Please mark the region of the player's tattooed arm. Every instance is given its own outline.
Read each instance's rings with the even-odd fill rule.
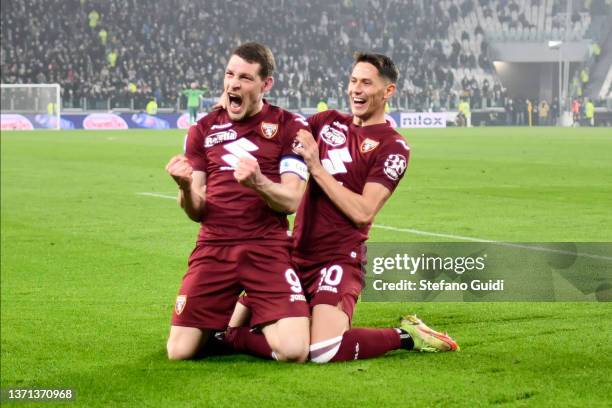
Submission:
[[[179,204],[192,221],[200,222],[205,208],[206,194],[206,180],[205,173],[200,171],[194,171],[186,156],[178,155],[172,158],[166,166],[166,170],[178,185],[179,191],[177,199]]]
[[[325,170],[320,160],[317,144],[310,132],[301,129],[296,137],[299,143],[295,150],[299,154],[303,157],[305,162],[312,177],[330,199],[356,226],[361,227],[371,224],[375,217],[391,194],[390,190],[381,184],[372,182],[366,183],[363,192],[360,194],[354,192],[341,185],[334,177]]]
[[[241,184],[254,190],[265,200],[269,207],[278,212],[285,213],[293,213],[297,210],[305,189],[306,182],[296,175],[292,173],[286,173],[281,175],[281,182],[277,184],[262,174],[257,161],[249,158],[241,158],[235,169],[234,174],[235,179]]]

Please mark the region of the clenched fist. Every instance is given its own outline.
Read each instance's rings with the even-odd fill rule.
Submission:
[[[251,158],[243,157],[239,161],[235,168],[234,173],[234,178],[241,184],[247,187],[252,188],[256,188],[258,184],[262,178],[262,174],[259,165],[257,161]]]
[[[177,155],[172,157],[166,166],[166,170],[175,181],[179,187],[184,190],[188,190],[191,186],[193,169],[187,158],[183,155]]]

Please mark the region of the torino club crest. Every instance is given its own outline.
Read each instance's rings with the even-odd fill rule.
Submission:
[[[179,295],[176,300],[175,307],[175,311],[177,315],[180,315],[184,309],[185,305],[186,305],[187,297],[186,295]]]
[[[367,138],[361,143],[360,148],[361,153],[367,153],[375,149],[379,144],[379,143],[380,142]]]
[[[390,154],[387,158],[384,164],[384,172],[391,180],[395,181],[399,179],[402,175],[407,167],[407,163],[406,159],[403,155],[395,154]]]
[[[278,124],[274,124],[265,122],[262,122],[261,126],[261,130],[264,137],[268,139],[272,139],[276,134],[278,129]]]

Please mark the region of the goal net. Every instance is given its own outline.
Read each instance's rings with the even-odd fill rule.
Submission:
[[[1,130],[57,129],[61,128],[60,111],[61,105],[59,84],[1,84],[1,105],[0,114]]]

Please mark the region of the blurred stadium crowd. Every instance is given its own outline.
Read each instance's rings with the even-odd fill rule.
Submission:
[[[342,100],[353,51],[367,49],[386,53],[396,61],[402,73],[395,105],[402,108],[443,110],[456,107],[462,97],[468,98],[472,108],[504,106],[506,95],[487,56],[486,32],[493,31],[510,35],[540,35],[539,25],[550,31],[562,29],[562,22],[554,17],[564,6],[564,1],[540,0],[345,0],[339,1],[317,0],[244,0],[233,2],[222,0],[191,1],[183,0],[148,1],[140,0],[24,0],[2,2],[2,43],[0,57],[2,83],[60,83],[64,108],[134,107],[140,110],[153,96],[161,107],[177,107],[181,90],[196,80],[212,99],[220,93],[223,70],[229,50],[245,40],[257,40],[269,45],[275,53],[278,70],[271,98],[282,98],[286,107],[314,106],[321,98],[332,102]],[[598,1],[586,1],[583,12],[571,15],[579,37],[591,21],[586,9]],[[543,20],[544,12],[537,15],[538,8],[546,8],[548,19]]]

